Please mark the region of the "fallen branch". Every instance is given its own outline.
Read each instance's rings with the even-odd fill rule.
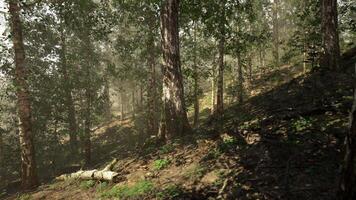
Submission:
[[[117,182],[119,179],[119,173],[111,171],[114,166],[118,161],[117,159],[114,159],[111,163],[106,166],[103,170],[95,170],[97,169],[92,170],[88,170],[86,171],[80,170],[77,172],[69,174],[65,174],[60,176],[55,179],[57,180],[64,181],[70,179],[74,179],[93,180],[108,181]]]

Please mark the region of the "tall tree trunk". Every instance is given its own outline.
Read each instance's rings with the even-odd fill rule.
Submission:
[[[135,119],[135,113],[136,115],[135,111],[136,113],[135,104],[135,87],[133,86],[131,93],[131,103],[132,117],[134,121]]]
[[[194,123],[193,121],[194,127],[197,127],[199,122],[199,76],[198,72],[197,55],[197,24],[198,23],[194,22],[194,56],[193,60],[194,86]]]
[[[4,131],[1,127],[0,129],[0,180],[5,180],[3,179],[4,173],[3,175],[4,171],[4,158],[3,153],[4,155],[3,144],[4,146],[3,139],[3,135]],[[0,187],[3,186],[0,182]]]
[[[243,75],[242,64],[241,55],[239,51],[238,53],[238,101],[239,103],[243,103]]]
[[[67,68],[68,68],[66,56],[66,42],[65,31],[62,23],[61,32],[61,45],[62,47],[60,56],[62,67],[62,71],[64,86],[66,103],[67,111],[67,121],[69,128],[69,138],[71,150],[72,154],[78,152],[78,140],[77,138],[78,128],[76,120],[76,116],[74,103],[72,95],[72,82]]]
[[[124,91],[121,91],[120,94],[120,109],[121,111],[120,110],[121,114],[120,118],[121,116],[121,120],[122,122],[125,118],[125,114],[124,105],[125,107],[124,102],[125,101],[124,94],[125,96]]]
[[[279,68],[280,67],[279,45],[279,15],[278,9],[279,11],[279,0],[274,0],[273,7],[273,42],[274,46],[273,50],[273,54],[275,65],[275,67]]]
[[[220,118],[223,113],[224,107],[224,64],[225,44],[225,21],[224,23],[225,15],[225,1],[221,1],[221,8],[222,10],[221,15],[222,19],[221,20],[219,30],[220,28],[220,35],[218,48],[219,52],[219,62],[218,60],[219,65],[218,69],[217,86],[217,101],[216,112]]]
[[[156,68],[156,61],[155,63],[156,58],[155,49],[156,49],[155,45],[155,41],[154,37],[155,33],[154,22],[154,16],[150,16],[148,23],[149,25],[149,32],[147,44],[148,57],[147,61],[149,73],[148,76],[148,90],[147,88],[148,94],[148,114],[147,131],[148,135],[157,135],[158,127],[158,121],[156,117],[157,110],[156,105],[157,107],[157,99]],[[142,95],[142,91],[141,89],[141,93]]]
[[[27,81],[26,82],[27,73],[25,59],[25,55],[23,39],[22,32],[22,27],[19,14],[20,13],[20,9],[18,0],[10,0],[9,3],[9,9],[11,16],[12,37],[13,41],[15,56],[15,80],[16,90],[18,111],[20,126],[20,130],[19,134],[21,151],[21,171],[22,185],[23,189],[31,189],[36,187],[39,185],[36,168],[35,153],[33,142],[32,119],[31,114],[32,114],[30,98],[30,94]]]
[[[216,76],[215,69],[214,65],[212,70],[211,85],[211,114],[214,114],[216,110],[216,97],[215,99],[216,93],[215,95],[216,91],[216,86],[215,81],[216,83]]]
[[[321,60],[321,66],[330,68],[331,70],[335,70],[339,69],[340,49],[339,43],[338,24],[337,0],[321,0],[322,4],[322,29],[323,49],[324,51]]]
[[[91,139],[92,113],[92,102],[93,98],[92,83],[92,71],[91,52],[92,46],[90,37],[91,36],[88,35],[84,36],[84,38],[85,46],[86,44],[87,62],[85,68],[86,87],[85,88],[85,104],[86,102],[84,121],[85,119],[84,126],[84,133],[83,142],[84,146],[83,151],[84,149],[84,154],[85,164],[88,165],[91,163]]]
[[[191,131],[191,128],[188,121],[184,99],[184,94],[183,79],[180,62],[179,35],[178,19],[179,5],[179,0],[165,0],[162,2],[161,15],[161,28],[163,59],[163,65],[162,69],[163,79],[163,112],[159,134],[161,138],[169,139],[176,136],[181,136]]]
[[[356,83],[354,83],[354,98],[352,110],[350,114],[349,130],[345,140],[346,147],[344,161],[342,168],[342,171],[340,179],[338,195],[338,199],[343,200],[352,200],[356,199],[356,168],[355,164],[356,158]],[[355,65],[355,73],[356,71],[356,63]]]
[[[104,113],[105,119],[106,121],[110,121],[112,116],[111,111],[110,91],[109,74],[108,69],[107,69],[104,75]]]

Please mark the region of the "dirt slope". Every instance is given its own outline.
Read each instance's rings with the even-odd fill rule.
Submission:
[[[293,200],[306,199],[334,199],[341,153],[341,140],[347,129],[348,111],[351,107],[352,95],[352,76],[348,73],[314,72],[294,79],[265,93],[262,92],[241,105],[233,105],[227,108],[222,121],[211,118],[198,130],[196,135],[186,137],[163,146],[147,143],[143,147],[138,145],[140,130],[136,130],[130,122],[120,123],[115,121],[96,131],[93,157],[97,159],[92,167],[97,168],[102,167],[113,158],[119,158],[120,162],[113,169],[120,173],[121,182],[117,184],[86,181],[77,181],[55,182],[43,186],[34,192],[10,197],[9,199],[21,198],[26,199],[129,199],[244,199],[289,199]]]

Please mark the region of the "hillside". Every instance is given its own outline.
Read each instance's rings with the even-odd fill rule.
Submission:
[[[210,117],[197,131],[197,134],[185,137],[162,146],[158,146],[154,143],[145,143],[145,147],[135,146],[139,140],[138,131],[129,120],[123,123],[114,121],[96,130],[93,147],[95,162],[92,168],[102,168],[115,157],[120,160],[112,169],[120,174],[120,182],[116,184],[103,182],[70,180],[62,182],[57,180],[41,186],[38,190],[25,194],[11,196],[6,199],[110,199],[263,199],[334,199],[341,153],[341,141],[347,129],[348,115],[352,100],[352,78],[349,73],[340,73],[318,71],[297,77],[266,92],[251,98],[243,104],[232,105],[225,110],[223,122]]]

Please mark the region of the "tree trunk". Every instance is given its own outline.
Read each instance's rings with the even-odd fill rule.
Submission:
[[[322,29],[323,49],[324,51],[321,60],[320,65],[323,67],[327,67],[333,70],[339,70],[340,48],[339,43],[338,22],[337,0],[321,0],[322,4]]]
[[[18,109],[19,120],[20,124],[20,130],[19,134],[21,151],[21,167],[22,189],[33,189],[39,185],[36,168],[35,153],[33,142],[32,121],[31,113],[32,114],[30,98],[30,94],[27,81],[26,82],[27,75],[25,59],[25,55],[23,39],[22,32],[22,27],[19,14],[20,10],[17,0],[10,0],[9,3],[9,9],[11,16],[12,37],[13,41],[15,57],[15,80]]]
[[[176,136],[181,136],[191,131],[187,116],[184,100],[184,93],[183,80],[180,62],[179,37],[178,19],[179,5],[179,0],[165,0],[162,2],[161,15],[161,28],[163,59],[163,65],[162,69],[163,79],[163,114],[159,134],[161,138],[170,139]]]
[[[345,140],[346,147],[344,161],[342,168],[342,172],[341,174],[339,186],[338,197],[341,200],[352,200],[356,199],[356,169],[355,165],[356,157],[356,83],[354,83],[354,98],[352,110],[350,114],[349,130]],[[355,66],[355,72],[356,70],[356,64]]]
[[[218,47],[219,53],[219,62],[217,82],[217,101],[216,112],[220,118],[222,116],[224,109],[224,64],[225,44],[225,21],[224,23],[225,15],[225,1],[222,1],[220,5],[222,10],[221,13],[221,20],[219,28],[220,30],[219,43]]]
[[[199,122],[199,83],[198,65],[197,62],[197,24],[198,23],[194,22],[194,56],[193,60],[194,86],[194,123],[193,121],[194,127],[197,127]]]
[[[76,120],[75,108],[73,99],[72,94],[72,84],[70,76],[68,72],[68,69],[66,55],[66,45],[64,28],[62,26],[61,29],[61,47],[62,45],[61,53],[61,57],[62,71],[64,86],[66,103],[67,111],[67,121],[69,128],[69,138],[71,150],[72,154],[78,152],[78,140],[77,138],[78,128]]]
[[[155,41],[154,37],[155,33],[154,24],[154,16],[150,16],[150,18],[148,22],[149,26],[149,32],[147,44],[148,57],[147,61],[149,73],[148,76],[148,90],[147,88],[148,94],[148,114],[147,131],[148,135],[157,135],[158,127],[158,122],[156,118],[157,108],[156,109],[157,103],[157,95],[156,74],[156,65],[155,58],[156,60],[155,49]]]
[[[273,7],[273,45],[274,43],[273,53],[275,65],[275,67],[279,68],[280,66],[279,57],[279,15],[278,11],[279,9],[279,0],[274,0]]]
[[[212,70],[211,85],[211,114],[214,114],[216,110],[215,107],[216,109],[216,98],[215,100],[216,93],[215,95],[216,91],[216,86],[215,82],[216,78],[215,76],[216,76],[215,72],[215,68],[214,65]]]
[[[93,98],[92,83],[92,77],[91,79],[92,73],[92,67],[91,56],[90,52],[93,47],[92,48],[90,37],[91,36],[87,35],[85,37],[84,35],[84,40],[87,50],[86,48],[87,56],[87,61],[86,66],[84,66],[86,71],[85,72],[86,83],[85,94],[85,103],[86,103],[84,120],[84,134],[83,141],[84,149],[83,147],[84,152],[84,156],[85,162],[86,165],[90,165],[91,161],[91,139],[92,113],[92,102]]]
[[[224,56],[225,40],[223,31],[222,30],[222,35],[219,42],[219,62],[217,82],[217,96],[216,111],[219,116],[222,115],[224,108]]]
[[[239,51],[238,53],[238,101],[239,103],[243,103],[243,75],[242,64],[241,55]]]
[[[133,86],[131,93],[131,103],[132,117],[134,121],[135,119],[135,111],[136,113],[135,104],[135,87]]]
[[[120,117],[122,122],[125,118],[125,114],[124,105],[125,107],[124,103],[125,99],[125,94],[123,90],[121,90],[120,93],[120,104],[121,110],[120,108],[121,112],[121,116]]]
[[[108,69],[107,69],[104,76],[104,113],[105,119],[106,121],[110,121],[112,116],[111,111],[110,91],[109,74]]]

